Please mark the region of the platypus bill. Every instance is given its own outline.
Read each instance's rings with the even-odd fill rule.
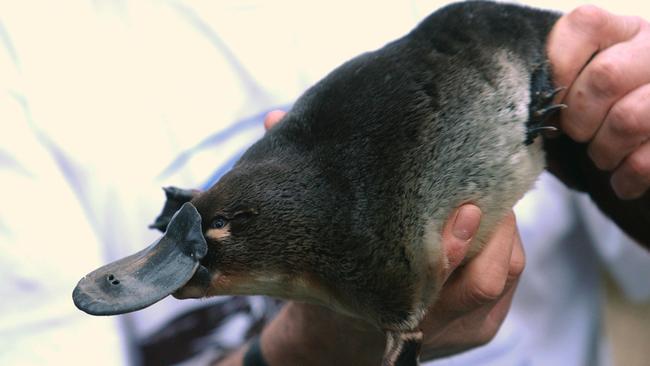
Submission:
[[[167,188],[167,204],[154,226],[166,233],[148,249],[93,271],[80,281],[72,297],[82,311],[99,315],[119,314],[144,308],[171,294],[181,299],[233,294],[259,294],[321,304],[338,312],[366,320],[388,336],[383,365],[417,365],[421,333],[417,326],[438,295],[446,259],[440,249],[441,226],[453,210],[467,201],[480,206],[484,214],[479,232],[471,245],[470,255],[478,252],[504,214],[528,191],[547,164],[576,188],[586,190],[626,231],[643,243],[650,243],[650,197],[623,203],[608,190],[607,178],[590,166],[583,147],[565,138],[543,141],[550,116],[563,106],[553,105],[554,92],[545,51],[546,37],[560,14],[521,6],[486,2],[455,3],[435,12],[404,37],[345,63],[304,93],[278,125],[252,146],[230,172],[205,192]]]

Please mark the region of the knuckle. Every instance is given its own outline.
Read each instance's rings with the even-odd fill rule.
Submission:
[[[568,96],[573,100],[567,103],[571,106],[567,110],[567,114],[561,116],[561,120],[562,129],[569,137],[578,142],[586,142],[592,139],[598,129],[591,117],[589,117],[592,103],[588,89],[588,85],[582,84],[573,92]]]
[[[602,151],[606,149],[604,146],[598,145],[595,143],[591,143],[588,148],[588,154],[595,166],[599,169],[604,171],[608,171],[615,168],[615,162],[612,160],[607,158],[608,154]]]
[[[591,32],[603,29],[607,24],[609,15],[605,10],[593,5],[582,5],[570,12],[567,16],[569,21],[580,29],[586,30]]]
[[[630,172],[634,177],[638,178],[642,178],[645,182],[650,175],[650,157],[645,154],[640,154],[636,153],[638,154],[633,154],[628,157],[626,163]]]
[[[612,107],[609,113],[609,127],[612,133],[613,134],[618,137],[635,137],[642,133],[646,132],[643,123],[641,123],[639,116],[639,107],[635,104],[628,103],[623,100]]]
[[[622,64],[613,56],[604,56],[593,61],[588,67],[587,79],[589,88],[594,95],[601,98],[612,98],[621,94],[622,80],[625,74],[621,67]]]
[[[488,326],[483,326],[478,333],[477,337],[475,341],[476,345],[478,346],[482,346],[487,344],[492,341],[495,337],[498,331],[498,327]]]
[[[570,121],[563,123],[562,128],[565,133],[570,137],[577,142],[586,142],[592,139],[594,135],[595,131],[591,125],[584,123],[577,123],[573,121]]]
[[[644,17],[636,16],[631,17],[639,24],[639,28],[640,32],[646,34],[650,32],[650,22],[643,18]]]
[[[523,272],[525,268],[526,262],[525,257],[520,258],[522,259],[513,259],[511,260],[509,269],[508,274],[508,279],[509,281],[513,281],[520,277]]]
[[[646,35],[650,29],[650,24],[647,20],[640,16],[633,15],[629,15],[623,17],[628,28],[631,34],[630,38],[635,37],[639,35]]]
[[[650,24],[646,19],[641,16],[635,15],[629,16],[629,17],[633,25],[639,26],[641,31],[646,31],[650,30]]]
[[[500,297],[504,290],[505,285],[505,281],[496,280],[491,276],[484,276],[479,280],[477,280],[469,290],[469,297],[472,302],[476,304],[484,304],[495,301]]]

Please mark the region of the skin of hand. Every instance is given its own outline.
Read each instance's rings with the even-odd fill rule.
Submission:
[[[623,199],[639,198],[650,186],[650,66],[650,23],[642,18],[629,16],[618,16],[594,6],[586,5],[578,8],[560,18],[550,33],[547,45],[548,56],[552,66],[556,85],[569,87],[557,97],[569,107],[560,116],[560,128],[575,141],[588,143],[588,153],[598,168],[612,172],[610,184],[618,196]]]
[[[481,253],[461,266],[470,243],[478,228],[481,217],[481,209],[468,203],[456,210],[445,225],[442,235],[442,249],[449,263],[442,274],[446,280],[438,301],[433,304],[421,325],[424,335],[421,358],[425,360],[455,354],[485,344],[494,337],[509,309],[518,279],[525,266],[525,258],[521,242],[516,226],[514,214],[510,213],[501,223]],[[295,302],[289,302],[263,331],[261,339],[262,352],[269,365],[305,364],[312,365],[376,365],[380,363],[385,344],[384,334],[363,321],[338,314],[319,306]],[[220,365],[241,365],[245,348],[241,348]],[[275,111],[266,116],[265,127],[270,128],[282,118],[285,112]]]

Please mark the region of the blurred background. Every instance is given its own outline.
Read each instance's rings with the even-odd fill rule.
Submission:
[[[70,295],[78,279],[96,267],[145,247],[159,236],[147,228],[163,206],[162,185],[204,189],[214,183],[263,132],[262,119],[269,110],[286,109],[308,87],[344,61],[405,34],[445,1],[252,1],[112,0],[20,1],[0,0],[0,365],[87,364],[106,365],[209,364],[258,331],[279,306],[276,302],[261,298],[180,301],[169,298],[141,312],[117,317],[91,317],[75,309]],[[435,364],[446,365],[648,365],[650,330],[650,254],[641,251],[594,209],[585,197],[568,191],[546,174],[516,210],[529,261],[510,315],[491,345]],[[638,15],[650,20],[650,5],[632,0],[591,2],[616,13]],[[525,1],[527,5],[568,11],[583,3],[576,1]],[[206,323],[220,323],[216,328],[200,328]],[[188,328],[202,329],[199,335],[191,335]]]

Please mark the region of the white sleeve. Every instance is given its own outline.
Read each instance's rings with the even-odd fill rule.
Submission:
[[[630,300],[637,301],[650,301],[650,252],[642,247],[629,237],[598,209],[588,196],[583,194],[577,198],[577,205],[594,246],[605,266]]]

